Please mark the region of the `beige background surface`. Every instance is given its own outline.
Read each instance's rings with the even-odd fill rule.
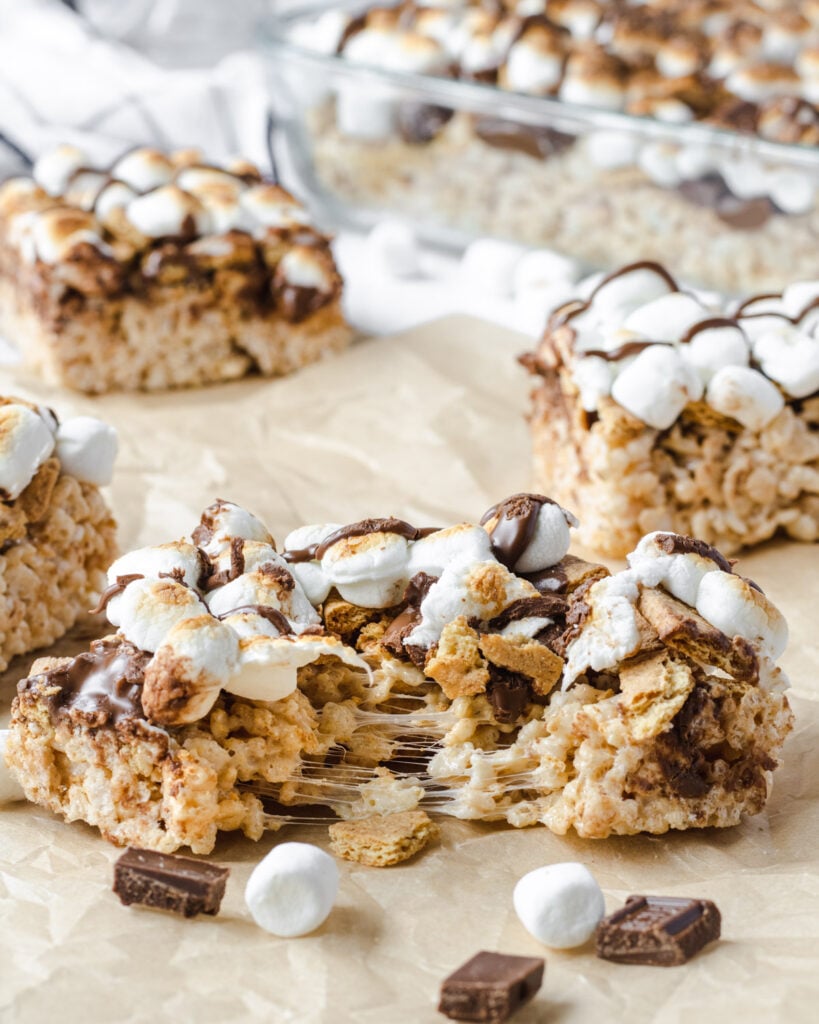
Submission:
[[[589,841],[443,819],[441,842],[407,865],[375,870],[343,862],[340,900],[325,925],[310,937],[282,941],[257,929],[244,906],[243,887],[253,865],[280,838],[325,843],[324,828],[287,829],[256,844],[234,837],[222,841],[213,856],[233,871],[220,916],[190,921],[120,905],[109,889],[117,852],[83,824],[68,824],[22,803],[0,809],[0,1020],[20,1022],[292,1021],[301,1024],[433,1024],[441,978],[480,948],[547,957],[546,981],[536,1001],[514,1019],[520,1023],[814,1021],[819,1011],[819,645],[819,547],[782,543],[765,546],[742,560],[742,572],[758,581],[788,615],[793,639],[783,661],[792,679],[796,724],[766,812],[733,830]],[[512,357],[528,346],[521,337],[459,317],[392,339],[360,343],[345,356],[281,381],[252,381],[197,392],[87,400],[0,377],[0,391],[33,395],[64,413],[87,412],[107,418],[121,430],[122,449],[112,493],[124,548],[170,539],[191,529],[202,507],[218,495],[243,503],[264,518],[278,539],[300,523],[396,513],[421,525],[475,519],[497,499],[527,486],[529,455],[523,412],[529,383]],[[712,897],[723,912],[723,940],[683,968],[622,967],[597,960],[589,947],[569,954],[544,950],[518,925],[510,897],[517,877],[539,865],[579,859],[593,870],[612,910],[631,892]],[[0,683],[0,717],[5,718],[15,679],[26,673],[21,658]],[[74,636],[60,646],[76,650],[86,642]]]

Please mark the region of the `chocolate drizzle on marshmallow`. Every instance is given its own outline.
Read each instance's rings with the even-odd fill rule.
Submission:
[[[480,525],[485,526],[495,519],[489,530],[493,552],[498,560],[508,568],[513,569],[534,536],[541,507],[545,504],[557,504],[551,499],[542,495],[523,493],[518,493],[491,507],[480,520]]]

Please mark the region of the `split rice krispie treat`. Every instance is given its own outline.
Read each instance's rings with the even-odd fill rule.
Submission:
[[[280,554],[261,522],[229,502],[216,502],[188,540],[133,552],[112,564],[104,602],[115,633],[75,659],[42,659],[19,687],[5,756],[30,799],[67,817],[94,823],[109,840],[170,851],[184,845],[206,854],[221,830],[241,829],[252,839],[304,813],[356,820],[423,810],[521,826],[542,823],[554,831],[592,837],[732,824],[763,809],[782,743],[792,725],[784,675],[775,665],[788,637],[783,618],[755,584],[738,575],[715,549],[686,537],[661,532],[644,538],[630,557],[630,569],[616,574],[567,554],[573,516],[543,496],[523,494],[497,504],[479,524],[423,531],[395,518],[300,528],[288,537]]]
[[[165,155],[153,149],[134,149],[107,168],[92,167],[86,155],[73,146],[61,146],[36,161],[32,178],[13,178],[0,187],[0,329],[20,350],[25,360],[53,382],[82,391],[153,390],[231,380],[255,371],[265,375],[285,374],[347,345],[351,335],[340,310],[341,282],[326,237],[311,226],[307,212],[281,187],[265,182],[256,167],[241,161],[222,168],[205,163],[197,151],[184,150]]]
[[[4,671],[13,657],[46,646],[59,638],[95,603],[105,581],[105,569],[116,553],[115,522],[98,488],[110,482],[117,446],[116,432],[101,421],[88,417],[76,417],[60,422],[53,411],[15,398],[0,398],[0,671]]]
[[[649,531],[668,530],[695,536],[729,554],[782,531],[798,541],[816,541],[819,536],[819,282],[794,283],[781,294],[755,297],[717,307],[681,289],[661,265],[643,261],[623,268],[600,281],[590,295],[563,305],[552,314],[538,348],[520,359],[535,377],[531,418],[535,484],[579,512],[579,539],[586,547],[621,558]]]

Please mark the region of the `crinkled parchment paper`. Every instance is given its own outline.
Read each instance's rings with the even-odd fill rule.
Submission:
[[[286,829],[257,843],[226,837],[212,856],[232,869],[221,915],[187,922],[158,912],[122,907],[110,890],[116,850],[83,824],[68,824],[23,803],[0,809],[0,1019],[18,1022],[254,1022],[432,1024],[441,978],[480,948],[547,956],[546,983],[534,1003],[515,1018],[520,1024],[585,1022],[813,1021],[819,999],[819,749],[818,546],[778,543],[743,558],[742,571],[759,582],[787,614],[793,635],[784,663],[792,679],[796,723],[767,811],[736,829],[593,841],[443,819],[442,841],[405,865],[377,870],[343,862],[340,901],[323,927],[309,937],[282,941],[256,928],[243,904],[243,888],[251,868],[275,841],[292,838],[326,844],[324,828]],[[396,338],[360,343],[347,354],[282,381],[250,381],[188,393],[86,399],[0,378],[0,391],[32,395],[63,412],[97,413],[119,427],[123,447],[112,492],[123,548],[164,541],[191,529],[201,509],[216,496],[231,498],[261,515],[279,539],[296,524],[396,513],[423,526],[476,518],[496,499],[528,486],[529,450],[523,415],[529,382],[512,357],[528,346],[524,338],[459,317]],[[580,859],[596,874],[611,910],[634,891],[714,898],[723,913],[723,940],[682,968],[618,966],[595,959],[591,948],[565,953],[543,950],[519,925],[512,908],[512,889],[519,876],[543,863]],[[19,658],[0,689],[3,714],[28,661]],[[79,650],[97,626],[92,621],[59,648]]]

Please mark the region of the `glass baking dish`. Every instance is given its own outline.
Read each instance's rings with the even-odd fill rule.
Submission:
[[[273,14],[262,30],[275,105],[291,161],[311,201],[331,223],[367,227],[386,214],[411,219],[423,237],[436,244],[460,245],[477,236],[488,235],[554,249],[603,270],[641,259],[657,259],[689,281],[735,293],[778,291],[795,279],[819,279],[819,149],[804,145],[788,145],[699,123],[676,124],[506,91],[492,85],[368,66],[303,46],[304,26],[327,10],[365,11],[364,3],[296,2]]]

